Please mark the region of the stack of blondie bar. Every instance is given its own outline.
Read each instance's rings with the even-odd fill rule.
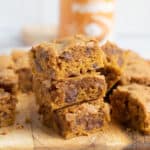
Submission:
[[[0,56],[0,127],[4,127],[7,126],[12,125],[15,119],[16,108],[17,98],[16,93],[18,89],[18,77],[13,68],[14,66],[14,64],[10,56],[6,56],[2,55],[4,56]]]
[[[32,48],[29,53],[30,59],[28,56],[28,52],[17,50],[13,51],[10,56],[0,55],[0,127],[12,125],[15,119],[15,115],[17,99],[17,92],[19,91],[27,93],[33,90],[35,94],[40,113],[44,124],[54,129],[66,138],[82,135],[86,135],[97,132],[103,129],[110,120],[110,115],[115,120],[127,126],[150,135],[150,62],[142,58],[134,52],[129,50],[125,51],[114,44],[108,42],[100,47],[98,41],[92,38],[85,37],[77,34],[76,36],[54,41],[50,43],[42,43]]]
[[[85,135],[102,130],[109,120],[109,110],[108,105],[104,102],[104,98],[106,94],[117,82],[121,77],[122,71],[124,67],[124,53],[115,45],[108,43],[100,48],[98,43],[95,39],[84,37],[85,36],[75,35],[77,36],[67,38],[49,43],[43,43],[37,46],[33,47],[30,53],[30,59],[33,75],[33,89],[35,93],[39,107],[39,111],[43,119],[44,124],[51,126],[62,135],[66,138],[81,135]]]
[[[18,91],[25,92],[33,91],[32,90],[32,76],[31,69],[29,63],[29,61],[28,52],[26,52],[22,50],[13,50],[11,54],[12,55],[1,55],[0,58],[0,127],[8,126],[13,124],[15,119],[16,109],[17,99],[17,95]]]

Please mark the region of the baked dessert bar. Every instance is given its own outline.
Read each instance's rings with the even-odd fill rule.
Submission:
[[[18,77],[14,70],[15,65],[11,57],[12,56],[2,55],[0,57],[0,127],[3,127],[8,126],[13,124],[15,119],[15,114],[17,99],[16,94],[18,90]]]
[[[14,70],[14,63],[11,57],[12,56],[6,55],[0,55],[0,88],[2,88],[9,92],[13,92],[13,93],[17,92],[18,86],[18,77]]]
[[[95,74],[89,74],[85,75],[82,75],[78,77],[70,78],[54,81],[44,80],[40,81],[38,78],[37,81],[35,77],[34,81],[35,93],[37,96],[37,100],[39,104],[46,104],[50,106],[53,110],[68,106],[74,104],[85,101],[88,101],[97,99],[102,98],[104,97],[106,93],[107,87],[104,76],[99,75]]]
[[[8,68],[2,69],[0,67],[0,88],[2,88],[6,90],[7,92],[16,93],[18,89],[18,77],[16,73],[15,73],[13,69],[6,69]]]
[[[17,100],[16,96],[5,91],[4,89],[0,88],[0,127],[3,127],[8,126],[13,124],[15,119],[15,113]]]
[[[150,87],[142,85],[135,84],[132,84],[128,85],[120,86],[116,89],[115,89],[111,97],[110,98],[112,110],[112,116],[118,121],[128,126],[141,131],[147,134],[150,134]]]
[[[120,83],[120,84],[124,85],[132,83],[135,83],[142,84],[150,86],[150,63],[142,58],[137,54],[131,51],[127,51],[126,54],[126,64],[127,62],[125,69],[125,70],[121,78]]]
[[[105,42],[107,43],[100,47],[101,48],[105,54],[106,56],[105,67],[101,69],[101,73],[106,77],[106,81],[108,85],[108,90],[109,90],[119,81],[124,70],[125,64],[125,55],[124,50],[120,48],[116,45],[110,42]]]
[[[109,115],[109,111],[108,107],[106,107],[103,101],[104,100],[93,100],[95,101],[85,102],[80,104],[67,107],[57,110],[52,113],[48,107],[41,107],[40,113],[43,115],[43,120],[45,124],[49,126],[53,126],[54,129],[60,133],[63,137],[67,138],[71,138],[76,136],[85,135],[89,135],[90,133],[94,133],[99,131],[103,129],[103,128],[107,123],[110,119]]]
[[[7,69],[5,68],[9,69],[13,69],[14,67],[14,63],[11,57],[12,56],[6,55],[0,55],[0,68],[3,69]]]
[[[27,92],[32,91],[32,74],[30,65],[29,60],[28,52],[27,52],[23,50],[13,50],[11,55],[13,60],[15,64],[15,67],[14,68],[19,77],[19,89],[23,92]]]
[[[97,41],[91,38],[86,38],[83,36],[75,35],[77,36],[67,38],[62,40],[60,40],[50,43],[43,43],[37,46],[33,47],[30,53],[31,63],[33,73],[37,76],[46,76],[51,80],[58,80],[70,77],[73,77],[81,75],[88,73],[94,72],[100,68],[104,67],[104,58],[105,56],[103,52],[100,48]]]

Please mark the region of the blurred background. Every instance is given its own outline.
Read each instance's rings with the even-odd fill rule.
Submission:
[[[33,44],[34,38],[40,36],[39,38],[55,38],[58,31],[59,16],[60,6],[59,0],[4,0],[0,0],[0,51],[9,48],[29,46]],[[127,48],[133,49],[141,54],[145,57],[150,58],[150,0],[116,0],[115,15],[115,23],[113,32],[113,36],[112,40],[114,41],[122,47]]]

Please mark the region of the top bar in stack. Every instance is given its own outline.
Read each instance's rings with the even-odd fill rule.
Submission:
[[[105,56],[103,52],[100,48],[97,41],[93,39],[89,38],[87,38],[78,35],[78,36],[71,37],[61,40],[56,41],[51,43],[43,43],[37,46],[32,48],[30,55],[33,72],[37,76],[43,76],[49,79],[56,80],[62,79],[70,77],[73,77],[93,72],[103,67],[104,67],[104,58]]]

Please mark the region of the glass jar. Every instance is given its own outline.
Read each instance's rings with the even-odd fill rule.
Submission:
[[[112,33],[114,21],[115,1],[116,0],[60,0],[60,20],[59,33],[59,37],[62,37],[77,34],[83,34],[88,36],[95,37],[100,41],[107,40],[105,39],[110,39]]]

